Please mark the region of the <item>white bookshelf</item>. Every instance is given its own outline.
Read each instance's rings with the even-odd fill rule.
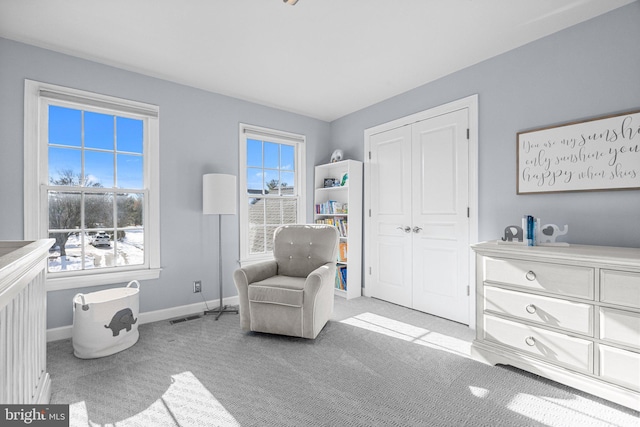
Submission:
[[[362,293],[361,271],[362,267],[362,206],[363,166],[362,162],[354,160],[344,160],[339,162],[315,166],[314,195],[314,222],[333,222],[341,231],[340,244],[347,247],[347,257],[346,261],[337,260],[337,271],[346,267],[346,289],[340,289],[336,282],[335,294],[348,299],[359,297]],[[325,187],[325,179],[336,179],[341,183],[346,173],[349,179],[342,185]],[[346,222],[347,227],[340,227],[341,222]]]

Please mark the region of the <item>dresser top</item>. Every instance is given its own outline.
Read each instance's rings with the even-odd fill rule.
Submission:
[[[496,241],[488,241],[471,245],[472,249],[479,254],[530,259],[550,260],[551,259],[594,262],[606,264],[623,265],[636,268],[640,268],[640,248],[631,248],[604,246],[582,245],[558,246],[529,246],[509,244],[500,244]]]

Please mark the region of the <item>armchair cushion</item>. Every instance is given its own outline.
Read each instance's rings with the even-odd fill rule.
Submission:
[[[277,275],[262,281],[252,283],[249,287],[248,296],[250,302],[259,302],[301,307],[303,303],[303,293],[305,278],[283,276]]]

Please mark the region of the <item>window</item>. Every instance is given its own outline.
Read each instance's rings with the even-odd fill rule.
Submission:
[[[158,277],[159,247],[157,180],[158,158],[158,107],[30,81],[25,83],[25,239],[48,238],[56,239],[48,258],[48,289],[60,289]]]
[[[303,192],[304,186],[304,136],[245,125],[240,125],[240,199],[241,261],[245,262],[269,257],[273,250],[273,233],[279,225],[304,222],[305,217]]]

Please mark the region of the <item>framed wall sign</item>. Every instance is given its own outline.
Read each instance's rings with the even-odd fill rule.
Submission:
[[[519,132],[517,136],[517,194],[549,193],[554,192],[640,189],[640,110],[626,113],[607,116],[555,126]]]

